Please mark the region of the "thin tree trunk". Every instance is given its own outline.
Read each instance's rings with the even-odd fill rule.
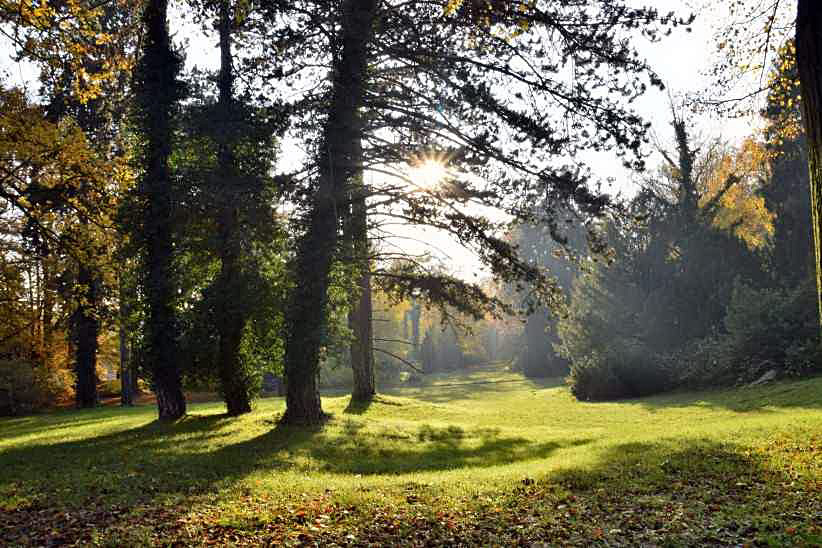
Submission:
[[[354,307],[349,314],[349,325],[352,330],[354,337],[351,343],[350,352],[354,386],[353,385],[352,399],[356,401],[369,401],[376,395],[373,342],[372,319],[372,301],[371,278],[370,272],[365,271],[359,275],[359,295]]]
[[[353,339],[350,346],[350,354],[354,385],[352,395],[352,401],[370,401],[376,393],[374,362],[372,319],[373,314],[370,266],[368,258],[368,247],[366,229],[365,203],[355,200],[352,226],[354,233],[354,259],[359,266],[358,279],[358,296],[349,314],[349,326],[353,334]]]
[[[339,210],[345,202],[346,185],[362,174],[361,154],[362,122],[359,114],[364,97],[368,47],[373,32],[378,0],[346,0],[343,5],[342,30],[342,51],[339,64],[336,68],[329,115],[324,132],[322,149],[319,156],[319,184],[305,234],[300,243],[296,260],[296,277],[298,284],[292,294],[288,311],[289,323],[285,351],[285,367],[287,382],[287,408],[282,420],[288,424],[315,425],[324,421],[317,381],[320,355],[326,329],[328,287],[332,261],[337,244],[340,214]]]
[[[796,30],[796,45],[797,65],[800,79],[802,112],[809,153],[810,191],[812,223],[815,257],[819,318],[822,327],[822,13],[816,0],[799,0]]]
[[[241,301],[237,296],[241,280],[240,261],[241,249],[237,233],[238,221],[235,162],[231,147],[234,135],[233,124],[233,85],[234,77],[232,68],[231,35],[232,20],[229,0],[222,0],[220,5],[219,38],[221,54],[221,63],[219,79],[219,106],[223,122],[223,128],[218,155],[218,169],[222,185],[221,208],[218,221],[221,266],[220,279],[219,312],[217,326],[219,337],[219,370],[223,395],[229,415],[234,416],[251,412],[251,403],[248,382],[242,369],[240,358],[240,348],[243,330],[247,320]]]
[[[100,326],[99,321],[95,314],[99,294],[98,287],[98,280],[88,265],[79,264],[77,282],[81,289],[76,314],[75,370],[76,378],[76,404],[78,408],[88,408],[96,406],[98,402],[96,369],[97,363],[98,339]]]
[[[352,400],[361,402],[370,401],[376,393],[374,363],[372,320],[373,313],[369,251],[367,228],[367,207],[362,176],[349,182],[350,215],[344,227],[346,246],[350,250],[352,263],[356,266],[357,286],[356,298],[351,304],[348,320],[353,337],[350,344],[350,358],[353,375],[353,383]],[[362,150],[359,146],[357,162],[362,162]]]
[[[419,358],[420,352],[420,324],[422,308],[415,298],[411,298],[411,307],[410,312],[411,318],[412,332],[411,334],[412,346],[415,358]]]
[[[133,370],[131,360],[128,321],[130,310],[125,284],[122,275],[119,280],[119,346],[121,393],[121,406],[133,406],[135,393],[134,388]]]
[[[55,286],[56,284],[54,267],[52,258],[43,258],[43,274],[44,282],[43,286],[42,311],[42,331],[43,363],[48,368],[53,367],[54,355],[54,326]]]
[[[147,201],[147,209],[143,225],[146,253],[145,257],[147,274],[145,282],[148,311],[146,324],[148,344],[147,361],[152,370],[160,420],[175,420],[185,415],[186,407],[177,360],[179,351],[178,347],[175,302],[175,287],[173,271],[172,214],[173,203],[169,163],[172,139],[171,119],[179,91],[176,77],[181,64],[180,58],[173,52],[167,25],[167,0],[149,0],[142,15],[145,28],[143,57],[141,63],[137,94],[140,102],[142,127],[146,141],[145,158],[145,172],[141,182],[141,190]]]

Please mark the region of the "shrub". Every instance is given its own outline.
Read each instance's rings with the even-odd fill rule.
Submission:
[[[822,352],[819,346],[815,288],[809,281],[794,288],[753,288],[737,281],[726,315],[724,332],[692,343],[669,359],[682,364],[681,383],[690,387],[700,387],[748,383],[753,381],[772,368],[783,375],[800,376],[819,371],[822,364]]]
[[[567,379],[571,392],[576,399],[584,401],[600,401],[620,398],[624,394],[625,389],[621,382],[611,369],[608,361],[601,356],[594,353],[577,360],[571,364],[570,373]]]
[[[25,360],[2,360],[0,364],[0,415],[20,415],[44,408],[65,398],[71,394],[73,387],[73,376],[69,371],[57,368],[47,368],[43,366],[37,366]]]
[[[599,401],[646,396],[669,390],[673,385],[667,362],[640,343],[622,341],[603,354],[592,353],[585,357],[572,362],[567,380],[573,395],[578,399],[588,401]]]

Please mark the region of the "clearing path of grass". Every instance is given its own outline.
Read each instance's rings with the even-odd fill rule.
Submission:
[[[393,391],[365,407],[352,407],[347,396],[324,398],[324,407],[334,416],[326,428],[309,431],[277,426],[282,399],[262,399],[253,414],[235,419],[225,418],[221,403],[191,405],[191,415],[175,424],[157,424],[153,407],[75,411],[0,421],[0,545],[90,544],[138,545],[180,542],[187,544],[461,544],[665,544],[684,545],[725,544],[822,545],[822,378],[716,392],[680,394],[614,403],[577,403],[558,381],[532,382],[505,371],[491,369],[434,377],[428,386]]]

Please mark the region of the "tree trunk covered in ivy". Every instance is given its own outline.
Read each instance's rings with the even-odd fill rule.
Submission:
[[[350,348],[350,355],[353,374],[353,384],[352,401],[370,401],[376,393],[374,362],[372,319],[373,313],[371,279],[367,225],[367,206],[365,198],[365,190],[361,176],[350,185],[351,217],[348,225],[351,235],[351,246],[352,258],[357,268],[358,293],[350,311],[348,319],[353,338]],[[361,162],[362,152],[360,147],[359,156]]]
[[[361,144],[363,125],[359,111],[363,105],[367,60],[367,48],[372,35],[377,8],[377,0],[345,0],[342,9],[341,43],[342,49],[335,71],[333,90],[319,157],[319,184],[315,194],[306,232],[300,241],[295,265],[297,285],[292,294],[288,312],[289,327],[285,347],[285,369],[287,381],[287,409],[282,422],[289,424],[313,425],[321,423],[324,419],[317,382],[321,347],[325,338],[330,270],[338,241],[340,210],[346,202],[346,186],[362,173]]]
[[[796,30],[796,41],[797,63],[801,86],[803,120],[808,143],[810,179],[810,190],[812,225],[812,232],[814,241],[818,302],[820,323],[822,326],[822,13],[815,0],[799,0]]]
[[[235,131],[233,87],[234,81],[231,46],[232,19],[229,0],[222,0],[220,4],[219,25],[219,39],[221,62],[218,84],[219,89],[218,108],[222,124],[218,154],[218,175],[221,183],[220,210],[218,217],[218,228],[221,268],[219,280],[220,287],[217,323],[219,339],[219,371],[222,391],[229,415],[234,416],[250,412],[251,404],[248,383],[243,370],[240,355],[240,348],[243,332],[247,319],[241,299],[237,298],[241,289],[241,247],[238,231],[239,219],[238,210],[240,198],[237,191],[238,174],[232,147]]]
[[[175,307],[175,278],[173,268],[173,205],[172,182],[169,161],[172,149],[172,118],[182,88],[177,78],[183,60],[173,51],[167,25],[167,0],[148,0],[143,14],[144,34],[143,52],[137,68],[136,97],[138,105],[138,119],[144,140],[143,169],[139,190],[144,203],[142,227],[145,267],[144,280],[147,305],[147,352],[146,361],[151,371],[161,420],[173,420],[185,416],[186,406],[177,362],[178,356],[177,323]]]
[[[74,326],[75,344],[76,404],[78,408],[88,408],[96,406],[98,402],[96,369],[97,363],[98,339],[100,328],[100,323],[95,311],[99,292],[99,282],[91,268],[84,264],[79,264],[77,283],[79,287],[78,305],[75,314]]]

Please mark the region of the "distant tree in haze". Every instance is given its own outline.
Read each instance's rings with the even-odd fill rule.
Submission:
[[[548,226],[527,224],[520,224],[514,228],[513,239],[523,257],[543,269],[556,280],[557,285],[563,290],[564,299],[568,298],[576,275],[579,256],[587,251],[587,245],[583,234],[584,229],[578,225],[579,221],[570,212],[566,212],[567,218],[559,223],[562,227],[564,244],[558,243]],[[530,294],[529,288],[526,284],[522,290],[514,292],[513,298],[521,302],[518,307],[526,311],[526,317],[516,364],[526,377],[544,377],[565,375],[568,371],[568,362],[555,351],[554,347],[559,341],[556,330],[557,319],[564,313],[564,307],[556,307],[552,310],[535,301]]]
[[[754,285],[763,283],[761,256],[734,232],[734,226],[722,227],[716,221],[723,209],[723,199],[735,186],[751,183],[735,173],[724,171],[724,162],[708,161],[692,143],[684,121],[676,118],[674,125],[677,146],[676,155],[666,155],[669,164],[662,170],[660,179],[652,180],[630,203],[627,210],[636,220],[615,218],[608,225],[608,239],[613,247],[615,260],[612,264],[588,264],[575,282],[567,313],[559,322],[560,351],[571,363],[572,391],[581,399],[602,399],[645,395],[674,387],[675,375],[669,368],[665,356],[720,329],[738,280]],[[710,183],[719,172],[724,181],[718,192]]]

